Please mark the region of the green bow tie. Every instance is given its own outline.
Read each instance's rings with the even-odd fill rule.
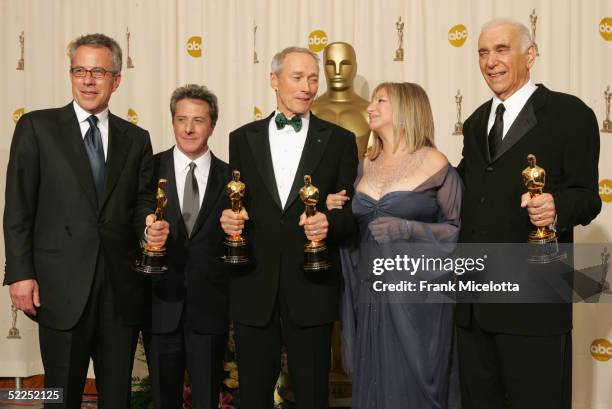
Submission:
[[[298,115],[294,115],[291,119],[287,119],[283,113],[278,113],[275,118],[275,122],[278,130],[282,129],[287,125],[291,126],[297,132],[301,131],[302,125],[302,118]]]

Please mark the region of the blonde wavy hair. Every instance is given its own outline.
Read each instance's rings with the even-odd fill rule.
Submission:
[[[434,121],[428,97],[424,89],[417,84],[405,82],[401,83],[385,82],[378,85],[371,94],[373,98],[379,90],[386,90],[392,110],[392,119],[394,132],[393,153],[397,150],[400,144],[401,138],[405,139],[407,149],[412,153],[423,147],[435,147],[434,138]],[[374,138],[372,146],[368,149],[367,156],[370,160],[375,160],[381,152],[383,147],[383,142],[380,136],[373,132]]]

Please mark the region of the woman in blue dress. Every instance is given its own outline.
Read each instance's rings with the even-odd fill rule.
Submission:
[[[454,384],[456,369],[452,364],[453,336],[453,304],[441,302],[427,302],[399,294],[373,291],[373,281],[399,281],[408,277],[408,273],[397,271],[378,276],[372,274],[372,260],[377,257],[392,257],[399,252],[406,254],[418,248],[431,254],[446,255],[453,250],[459,231],[462,188],[461,180],[444,155],[435,148],[433,119],[428,97],[420,85],[409,83],[382,83],[374,90],[372,101],[367,110],[375,139],[359,168],[354,197],[350,204],[359,225],[358,251],[343,250],[341,254],[345,284],[343,299],[343,348],[347,369],[352,373],[354,409],[387,409],[404,408],[427,409],[456,408],[459,404],[458,387]],[[341,192],[327,197],[327,208],[342,207],[348,198]]]

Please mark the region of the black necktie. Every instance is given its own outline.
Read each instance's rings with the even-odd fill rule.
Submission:
[[[501,144],[503,136],[503,130],[504,126],[503,121],[503,115],[505,111],[505,107],[501,102],[496,109],[496,114],[494,123],[488,135],[488,141],[490,157],[492,159],[494,158]]]
[[[97,125],[98,119],[96,116],[92,115],[87,118],[87,120],[90,126],[85,135],[84,141],[86,150],[88,156],[97,194],[98,205],[101,205],[102,197],[104,189],[105,163],[104,151],[102,141],[101,133]]]
[[[200,203],[199,196],[199,190],[196,178],[194,172],[196,165],[193,161],[189,165],[189,170],[186,176],[183,198],[183,207],[182,212],[188,236],[190,236],[196,220],[199,210]]]
[[[283,128],[287,125],[291,126],[297,132],[301,131],[302,123],[302,118],[298,115],[294,115],[291,119],[287,119],[283,113],[276,114],[275,120],[278,131]]]

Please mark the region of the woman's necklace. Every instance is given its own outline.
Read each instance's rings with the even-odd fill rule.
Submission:
[[[387,193],[389,188],[406,179],[415,172],[416,169],[419,168],[423,160],[423,149],[417,151],[389,159],[384,159],[380,156],[373,161],[370,161],[363,178],[365,183],[377,194],[379,198],[385,193]]]

